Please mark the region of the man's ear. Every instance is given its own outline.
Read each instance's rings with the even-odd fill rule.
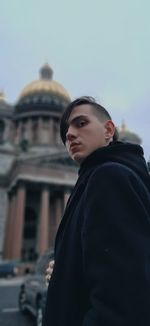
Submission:
[[[113,122],[114,121],[108,120],[107,120],[104,125],[105,129],[105,139],[108,140],[112,139],[114,135],[115,131],[115,126]]]

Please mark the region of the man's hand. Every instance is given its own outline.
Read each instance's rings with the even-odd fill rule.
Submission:
[[[54,265],[54,260],[51,260],[49,263],[48,268],[46,270],[46,278],[45,276],[46,280],[46,284],[48,285],[49,282],[53,271]]]

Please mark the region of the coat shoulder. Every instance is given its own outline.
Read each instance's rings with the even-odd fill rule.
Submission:
[[[119,177],[123,176],[122,177],[129,175],[134,174],[136,173],[130,168],[123,164],[115,162],[109,162],[102,164],[103,165],[97,167],[94,169],[90,179],[97,178],[105,175],[114,177],[118,176]]]

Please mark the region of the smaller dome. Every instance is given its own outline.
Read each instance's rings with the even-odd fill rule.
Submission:
[[[12,111],[13,106],[6,102],[5,98],[5,94],[1,89],[0,91],[0,110],[1,112],[4,111],[3,113],[5,114],[7,112],[8,114],[9,110],[11,113]]]
[[[5,99],[5,95],[3,91],[0,91],[0,101],[4,101]]]
[[[123,142],[127,142],[135,144],[139,144],[139,146],[142,142],[141,138],[135,133],[127,129],[126,125],[124,121],[123,120],[121,126],[118,130],[119,134],[119,140]]]

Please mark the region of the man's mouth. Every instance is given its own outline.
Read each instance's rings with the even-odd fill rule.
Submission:
[[[71,143],[70,148],[70,150],[72,153],[77,150],[80,144],[80,143],[73,142],[75,143]]]

